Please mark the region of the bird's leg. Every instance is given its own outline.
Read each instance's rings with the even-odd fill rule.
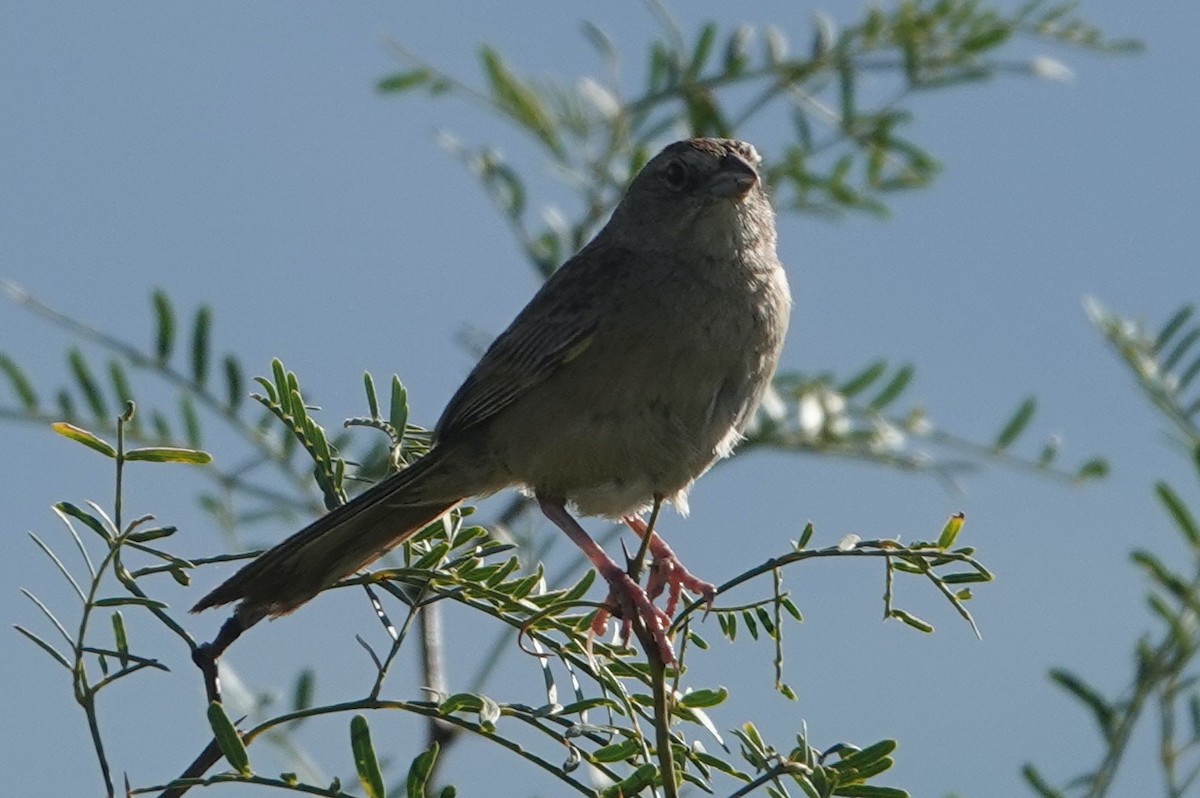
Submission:
[[[674,616],[683,588],[705,599],[707,609],[711,609],[716,593],[715,586],[694,576],[680,561],[673,551],[660,536],[652,531],[659,505],[657,500],[648,525],[636,516],[626,516],[623,520],[642,540],[638,563],[648,548],[651,558],[651,571],[646,590],[651,601],[663,593],[664,588],[668,589],[666,612],[667,616]]]
[[[227,619],[212,642],[203,644],[193,649],[191,658],[201,671],[204,680],[207,699],[211,702],[221,702],[219,674],[217,661],[226,649],[244,632],[262,619],[263,614],[259,613],[257,617],[244,617],[241,604],[236,612]]]
[[[628,632],[628,625],[635,617],[640,619],[662,660],[669,665],[676,661],[667,633],[671,619],[652,603],[643,590],[617,563],[613,561],[566,510],[563,502],[539,497],[537,502],[543,513],[577,545],[610,586],[609,600],[614,602],[626,624],[626,640]],[[599,612],[592,633],[603,634],[607,616]]]
[[[627,572],[634,581],[640,583],[641,576],[647,554],[651,541],[657,537],[652,534],[657,522],[663,501],[663,496],[655,494],[648,524],[644,525],[644,530],[648,530],[651,534],[647,534],[643,531],[634,530],[641,538],[641,542],[634,560],[628,564]],[[632,527],[626,517],[626,523]],[[655,594],[651,594],[652,599]]]

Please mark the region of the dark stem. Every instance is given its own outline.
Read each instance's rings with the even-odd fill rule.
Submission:
[[[658,518],[662,507],[663,499],[662,495],[655,495],[650,516],[638,550],[633,562],[629,564],[628,574],[634,582],[639,582],[644,569],[646,556],[649,550]]]

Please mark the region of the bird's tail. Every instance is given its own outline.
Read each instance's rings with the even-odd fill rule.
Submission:
[[[292,612],[327,587],[352,574],[397,546],[461,502],[465,497],[452,500],[443,499],[413,502],[409,497],[422,492],[413,488],[423,475],[439,464],[435,452],[342,505],[262,554],[204,597],[192,608],[193,612],[241,600],[239,613],[253,617],[278,616]]]

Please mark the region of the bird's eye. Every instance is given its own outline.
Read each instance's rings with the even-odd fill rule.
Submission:
[[[674,161],[667,166],[665,173],[665,178],[669,186],[674,189],[679,189],[683,188],[687,180],[687,170],[682,163],[678,161]]]

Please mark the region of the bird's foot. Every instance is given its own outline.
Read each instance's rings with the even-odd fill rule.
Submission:
[[[679,604],[682,591],[686,590],[702,598],[705,602],[706,612],[711,610],[716,594],[716,586],[695,576],[685,567],[672,550],[660,536],[654,533],[649,545],[649,552],[651,556],[650,573],[647,584],[646,593],[651,601],[667,591],[666,615],[674,616]],[[644,538],[648,531],[647,525],[637,516],[628,516],[623,520],[640,538]]]
[[[605,603],[613,609],[600,609],[593,620],[591,631],[596,636],[605,636],[609,618],[614,616],[620,619],[620,639],[624,645],[631,639],[633,618],[639,619],[663,662],[667,664],[674,664],[676,660],[668,634],[671,623],[670,616],[655,605],[646,592],[624,572],[618,569],[613,573],[604,575],[610,585],[610,591]]]

